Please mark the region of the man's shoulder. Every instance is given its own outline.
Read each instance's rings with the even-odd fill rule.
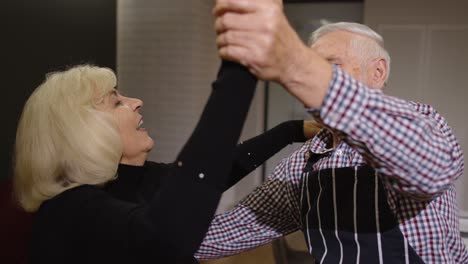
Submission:
[[[436,108],[431,105],[412,101],[408,102],[414,107],[416,111],[434,120],[438,123],[443,126],[447,126],[447,122],[446,120],[436,109]]]
[[[304,157],[305,157],[307,152],[310,150],[313,143],[313,139],[309,139],[301,145],[292,153],[287,157],[288,163],[300,162],[304,162]]]
[[[431,105],[423,103],[413,101],[409,101],[410,105],[415,108],[415,110],[423,114],[427,115],[431,115],[436,113],[438,114],[437,110]]]
[[[308,140],[303,144],[291,154],[282,160],[276,167],[274,171],[270,176],[270,178],[281,179],[289,181],[295,181],[299,179],[306,161],[307,154],[311,146],[313,140]]]

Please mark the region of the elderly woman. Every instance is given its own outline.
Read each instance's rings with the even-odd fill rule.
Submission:
[[[27,101],[17,130],[14,185],[17,198],[20,204],[27,212],[36,212],[29,257],[31,263],[140,263],[147,259],[169,263],[197,263],[192,256],[199,246],[207,230],[223,191],[243,177],[287,144],[305,140],[302,121],[288,121],[264,134],[239,145],[237,143],[256,85],[256,79],[243,67],[234,63],[223,61],[209,98],[198,124],[173,164],[164,164],[147,161],[147,156],[154,142],[143,127],[143,119],[139,111],[143,104],[140,100],[123,96],[116,89],[116,76],[111,70],[87,65],[77,66],[66,71],[49,74],[45,82],[37,88]],[[314,132],[315,127],[308,125],[307,133],[309,138]]]

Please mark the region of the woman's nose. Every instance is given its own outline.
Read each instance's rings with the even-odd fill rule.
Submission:
[[[137,98],[125,97],[122,96],[122,100],[125,105],[133,111],[136,111],[140,109],[143,105],[143,101]]]
[[[133,98],[133,107],[134,111],[136,111],[140,109],[143,105],[143,101],[137,98]]]

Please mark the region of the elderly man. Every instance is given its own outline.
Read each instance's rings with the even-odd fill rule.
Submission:
[[[216,216],[196,257],[201,259],[222,257],[251,249],[297,230],[302,230],[310,252],[318,263],[468,263],[468,252],[461,239],[458,227],[458,214],[454,182],[462,174],[464,166],[461,149],[445,119],[430,106],[395,98],[382,93],[390,71],[390,58],[379,35],[366,26],[354,23],[340,23],[325,25],[312,34],[310,48],[305,46],[290,26],[282,11],[281,2],[271,0],[218,0],[215,9],[218,51],[221,57],[242,63],[260,78],[279,82],[293,95],[299,99],[323,128],[316,136],[279,164],[266,182],[226,214]]]

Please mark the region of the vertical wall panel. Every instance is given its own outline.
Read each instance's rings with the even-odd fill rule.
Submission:
[[[468,72],[468,52],[465,51],[468,46],[468,24],[466,25],[428,25],[428,42],[427,63],[426,65],[428,73],[427,78],[427,85],[424,91],[424,101],[433,105],[446,117],[461,145],[465,154],[465,163],[468,156],[468,85],[466,81],[466,77]],[[468,211],[468,174],[465,170],[464,176],[459,179],[457,183],[457,192],[460,203],[463,210]]]
[[[423,25],[379,25],[378,31],[384,36],[386,48],[391,55],[391,60],[396,62],[396,67],[394,67],[392,62],[390,77],[388,81],[388,85],[385,89],[385,92],[390,95],[406,98],[407,100],[420,101],[423,93],[423,89],[425,82],[424,78],[425,63],[426,27]],[[405,60],[404,64],[397,63]],[[405,38],[405,42],[400,40]]]
[[[145,117],[145,125],[149,130],[151,135],[155,140],[155,148],[150,155],[150,159],[168,162],[173,160],[194,127],[210,91],[210,83],[214,78],[219,61],[217,58],[210,16],[210,6],[202,1],[118,1],[118,70],[120,90],[125,94],[140,98],[144,101],[143,113]]]

